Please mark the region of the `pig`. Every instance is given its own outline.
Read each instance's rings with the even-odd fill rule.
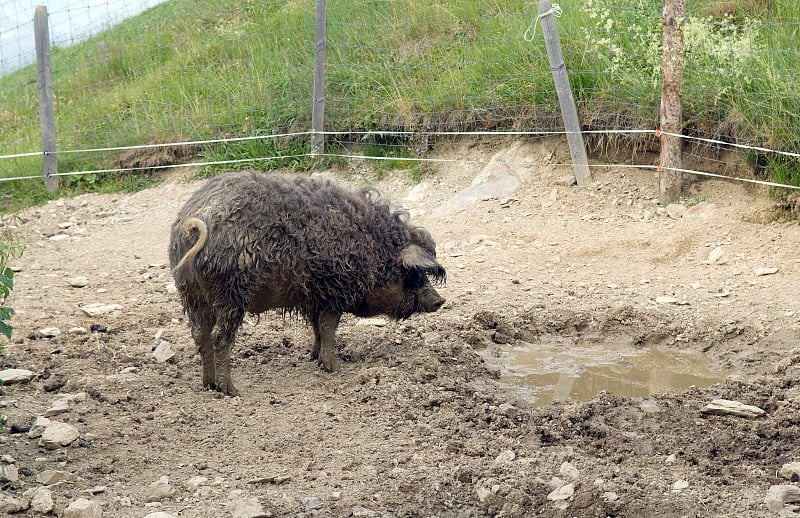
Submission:
[[[271,309],[303,316],[314,332],[310,356],[329,372],[337,369],[334,347],[335,333],[343,312],[366,318],[381,314],[397,320],[406,319],[416,313],[437,311],[445,301],[433,286],[445,284],[446,271],[436,260],[435,242],[428,231],[411,223],[406,211],[390,209],[390,203],[371,187],[352,192],[329,179],[293,174],[267,174],[251,171],[220,174],[193,194],[180,211],[171,228],[169,255],[172,275],[202,361],[202,386],[233,396],[238,394],[230,374],[230,356],[236,333],[246,313],[259,314]]]

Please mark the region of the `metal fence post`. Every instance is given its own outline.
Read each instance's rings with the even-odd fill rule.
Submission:
[[[540,0],[538,7],[538,15],[540,19],[550,65],[555,84],[572,160],[575,171],[576,182],[580,186],[587,186],[591,184],[591,175],[588,165],[588,160],[578,118],[577,111],[572,93],[553,14],[553,8],[549,0]]]
[[[314,70],[313,102],[312,111],[312,127],[311,150],[312,156],[324,152],[324,122],[325,88],[326,42],[326,0],[316,0],[315,21],[315,47]]]
[[[56,139],[54,113],[53,89],[51,75],[50,46],[49,29],[47,7],[41,5],[35,7],[34,26],[37,65],[40,126],[43,156],[44,181],[47,192],[54,192],[58,187],[56,145]]]

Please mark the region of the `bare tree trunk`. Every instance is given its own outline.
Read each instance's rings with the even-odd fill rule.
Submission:
[[[684,63],[683,37],[685,18],[685,0],[664,0],[663,18],[662,93],[660,110],[661,142],[659,190],[661,203],[666,205],[679,199],[682,186],[682,161],[681,148],[682,118],[682,99],[681,92],[683,83]],[[670,133],[678,136],[664,134]]]

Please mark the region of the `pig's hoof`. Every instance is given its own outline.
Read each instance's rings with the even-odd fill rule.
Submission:
[[[233,397],[239,396],[239,392],[229,380],[224,382],[208,383],[209,384],[204,383],[204,388],[211,390],[219,391],[225,395]]]
[[[321,359],[318,361],[318,365],[324,370],[328,372],[335,372],[339,369],[337,369],[337,365],[335,360],[331,360],[325,361]]]

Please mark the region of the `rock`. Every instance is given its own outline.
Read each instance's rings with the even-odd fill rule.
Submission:
[[[354,518],[375,518],[382,515],[377,512],[367,508],[360,506],[354,506],[351,511],[351,516]]]
[[[762,276],[771,275],[776,273],[779,271],[778,268],[774,267],[759,267],[754,270],[755,277],[756,276]]]
[[[672,487],[673,491],[681,491],[688,488],[689,486],[689,482],[685,480],[678,480],[676,481],[675,481]]]
[[[89,283],[87,278],[83,276],[77,276],[68,280],[67,283],[70,287],[77,288],[82,288],[87,287]]]
[[[769,489],[765,498],[765,502],[769,510],[775,512],[782,512],[786,503],[800,503],[800,487],[789,485],[772,485]]]
[[[61,330],[56,327],[46,327],[38,330],[39,336],[46,338],[55,338],[61,334]]]
[[[25,383],[29,382],[36,377],[36,373],[25,369],[6,369],[4,370],[0,370],[0,384],[4,384]]]
[[[674,465],[676,464],[677,460],[677,458],[675,454],[671,454],[665,458],[665,464],[669,466]]]
[[[494,462],[496,466],[497,465],[509,463],[514,461],[517,455],[511,450],[505,450],[498,455]]]
[[[61,422],[52,422],[43,432],[38,444],[48,449],[56,449],[67,446],[76,440],[79,436],[78,430],[70,424]]]
[[[783,465],[779,473],[782,478],[793,481],[797,481],[800,477],[800,462],[791,462]]]
[[[154,356],[158,362],[163,363],[168,361],[174,357],[176,353],[172,345],[168,342],[162,339],[155,347],[153,351]]]
[[[435,210],[434,214],[438,216],[444,216],[461,211],[475,203],[493,198],[502,199],[511,197],[523,184],[529,182],[532,176],[530,150],[530,146],[522,142],[516,142],[509,147],[496,153],[474,179],[472,185],[462,190]]]
[[[30,509],[36,513],[41,514],[48,514],[52,512],[54,508],[54,503],[51,490],[45,487],[37,487],[26,491],[23,493],[23,497],[30,502]]]
[[[106,314],[122,309],[122,305],[116,304],[93,303],[79,308],[88,315],[93,317],[102,315]]]
[[[45,411],[44,416],[49,418],[59,414],[67,412],[69,409],[69,401],[62,399],[60,399],[55,401],[53,405]]]
[[[27,509],[27,507],[22,500],[12,497],[0,492],[0,513],[9,515],[14,513],[18,513]]]
[[[680,219],[686,214],[687,210],[685,206],[678,204],[672,203],[674,204],[670,204],[665,208],[667,216],[672,219]]]
[[[764,410],[754,406],[746,405],[741,402],[723,399],[715,399],[700,411],[705,414],[716,415],[731,415],[740,417],[753,418],[760,417],[766,414]]]
[[[575,489],[573,484],[566,484],[554,490],[547,495],[547,499],[555,502],[567,500],[573,497]]]
[[[159,502],[163,500],[168,499],[175,495],[176,491],[172,486],[170,486],[168,477],[162,476],[159,480],[150,484],[147,489],[145,496],[145,501],[149,503],[155,502]]]
[[[64,511],[63,518],[102,518],[102,509],[100,504],[101,503],[84,498],[78,498],[70,503],[68,507]]]
[[[385,318],[361,318],[356,323],[357,326],[365,326],[384,327],[389,323]]]
[[[29,438],[37,438],[41,436],[46,428],[52,424],[50,420],[42,416],[37,416],[34,422],[30,428],[27,434]]]
[[[157,512],[151,513],[143,517],[146,518],[178,518],[177,515],[172,514],[172,513],[161,511]]]
[[[658,414],[661,410],[659,406],[656,401],[650,400],[645,400],[640,403],[639,408],[646,414]]]
[[[77,480],[77,477],[73,474],[69,472],[56,470],[46,470],[39,473],[36,478],[37,482],[44,485],[51,485],[63,482],[71,482]]]
[[[559,469],[559,473],[568,480],[575,481],[580,478],[580,473],[578,469],[573,465],[569,462],[563,462]]]
[[[257,498],[250,497],[252,498],[241,498],[235,502],[232,518],[271,518],[274,516],[272,512],[264,509],[262,505]]]
[[[614,502],[618,500],[619,498],[618,494],[615,492],[607,491],[609,492],[604,492],[601,496],[602,499],[606,502]]]
[[[12,464],[2,464],[0,467],[0,482],[15,482],[19,480],[19,474],[17,466]]]
[[[321,509],[323,506],[322,502],[319,498],[313,497],[302,497],[298,499],[305,509],[305,511],[312,511]]]
[[[723,264],[728,261],[725,257],[725,251],[720,247],[715,247],[709,254],[706,262],[709,264]]]
[[[197,489],[201,486],[208,484],[208,478],[203,476],[192,476],[186,483],[187,487],[193,490]]]

